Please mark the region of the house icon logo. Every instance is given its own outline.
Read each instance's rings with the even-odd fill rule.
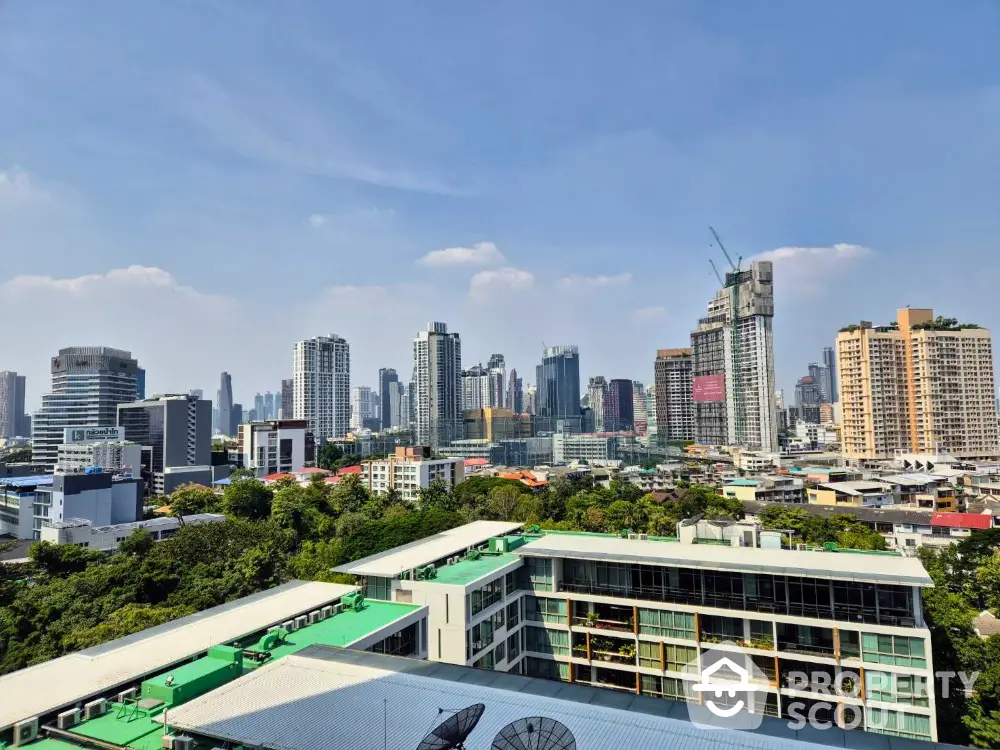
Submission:
[[[703,728],[720,728],[745,730],[758,728],[763,720],[769,680],[750,655],[735,643],[723,642],[710,649],[702,650],[698,658],[688,666],[687,672],[698,674],[700,679],[696,682],[686,682],[689,714],[692,723]]]

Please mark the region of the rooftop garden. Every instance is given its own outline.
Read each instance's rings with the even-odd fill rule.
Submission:
[[[924,323],[916,324],[912,326],[912,330],[951,331],[956,331],[970,329],[981,329],[980,325],[972,323],[961,323],[955,318],[949,318],[938,316],[934,320]]]

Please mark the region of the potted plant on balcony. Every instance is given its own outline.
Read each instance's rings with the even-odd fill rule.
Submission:
[[[610,640],[603,638],[599,638],[592,641],[592,651],[597,653],[601,660],[606,661],[611,661],[613,654],[611,650],[612,648],[612,644]]]
[[[634,643],[623,643],[619,649],[619,655],[634,662],[636,654],[636,647]]]
[[[598,613],[595,611],[588,611],[588,612],[585,618],[586,626],[592,628],[596,628],[598,620]]]

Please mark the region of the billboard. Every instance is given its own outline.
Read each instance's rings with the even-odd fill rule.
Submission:
[[[93,427],[64,428],[64,443],[97,442],[115,442],[124,440],[124,427]]]
[[[692,398],[694,402],[721,402],[725,400],[726,393],[725,384],[725,376],[721,374],[717,375],[707,375],[694,377],[692,381]]]

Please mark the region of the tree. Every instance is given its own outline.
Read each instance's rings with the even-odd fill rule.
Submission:
[[[337,469],[337,462],[341,460],[344,456],[343,450],[338,446],[331,442],[326,442],[322,444],[317,452],[316,462],[318,467],[331,471]]]
[[[106,620],[96,625],[72,631],[66,640],[67,647],[71,650],[87,648],[115,639],[123,637],[194,613],[194,609],[189,606],[159,607],[146,604],[133,604],[123,606],[110,614]]]
[[[339,482],[330,490],[328,503],[334,513],[339,514],[349,512],[359,512],[371,499],[371,493],[358,474],[346,474],[341,477]]]
[[[219,497],[213,490],[198,484],[189,483],[180,486],[170,495],[168,501],[171,516],[179,518],[183,516],[216,511],[220,505]]]
[[[239,467],[231,470],[229,478],[232,482],[234,482],[240,479],[255,479],[256,476],[253,470],[247,468]]]
[[[487,497],[486,506],[489,514],[492,518],[505,521],[512,520],[516,509],[523,495],[520,490],[509,485],[499,485],[490,490]]]
[[[454,501],[449,485],[440,478],[436,478],[430,482],[428,486],[419,490],[418,494],[420,507],[426,509],[432,508],[449,511],[457,510],[457,505]]]
[[[320,513],[314,500],[309,494],[307,490],[293,481],[291,485],[286,485],[279,488],[274,494],[271,506],[271,520],[280,527],[290,530],[297,539],[305,539],[312,536],[320,521]]]
[[[101,561],[103,553],[74,545],[67,544],[59,545],[43,541],[31,546],[28,551],[29,558],[46,572],[51,575],[64,575],[84,571],[88,565]]]
[[[31,461],[31,455],[32,451],[30,446],[17,446],[6,453],[0,456],[0,463],[14,464],[23,463],[27,463]]]
[[[258,480],[254,479],[242,479],[227,486],[223,495],[222,507],[226,515],[253,520],[262,520],[270,515],[273,495],[271,490]]]
[[[125,555],[139,557],[145,557],[150,551],[155,543],[151,532],[147,529],[140,528],[136,530],[123,540],[118,547],[118,553]]]

